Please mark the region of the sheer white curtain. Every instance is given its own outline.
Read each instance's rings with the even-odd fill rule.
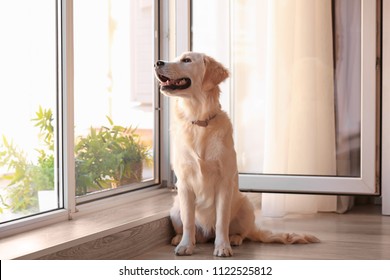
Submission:
[[[265,141],[264,173],[307,174],[349,176],[360,176],[360,81],[360,29],[361,23],[360,10],[361,2],[354,0],[333,0],[333,30],[332,26],[332,0],[298,0],[280,1],[268,1],[268,39],[267,50],[269,54],[266,66],[268,71],[267,102]],[[263,214],[273,216],[280,216],[287,212],[346,211],[353,205],[353,197],[343,196],[321,196],[270,194],[263,194]]]
[[[268,0],[267,22],[267,72],[265,117],[264,162],[263,173],[307,175],[337,175],[336,164],[335,107],[334,96],[334,81],[332,18],[332,5],[331,0]],[[280,216],[287,212],[315,212],[319,210],[332,211],[337,209],[337,198],[333,196],[294,195],[276,194],[263,194],[262,201],[263,214],[270,216]]]

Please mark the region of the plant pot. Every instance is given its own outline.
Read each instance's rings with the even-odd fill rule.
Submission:
[[[133,162],[126,164],[123,174],[122,178],[120,178],[118,186],[122,186],[127,185],[134,183],[140,182],[142,179],[143,169],[143,165],[142,161],[138,162]]]

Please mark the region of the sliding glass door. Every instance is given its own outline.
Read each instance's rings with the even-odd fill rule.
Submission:
[[[210,53],[231,69],[230,83],[226,84],[222,94],[224,107],[230,114],[234,124],[235,140],[240,177],[240,188],[244,190],[302,193],[367,194],[379,193],[379,170],[379,84],[380,70],[376,62],[380,59],[379,27],[380,1],[354,1],[342,0],[304,1],[233,0],[229,1],[210,1],[209,9],[204,10],[201,1],[192,1],[192,50]],[[214,20],[218,29],[213,29],[210,20]],[[210,38],[215,38],[216,44],[210,44]]]
[[[158,111],[154,109],[156,104],[153,68],[155,58],[155,33],[156,1],[146,1],[136,0],[132,1],[112,0],[97,1],[90,0],[86,1],[74,1],[74,99],[75,121],[75,159],[76,195],[80,202],[157,183],[158,179],[158,154],[156,150],[157,138]]]
[[[57,103],[60,97],[61,76],[61,68],[59,64],[59,36],[57,9],[57,1],[38,0],[34,1],[24,0],[0,1],[0,34],[1,38],[0,51],[0,162],[0,224],[25,217],[63,208],[62,195],[62,189],[58,174],[60,145],[58,135],[59,128],[58,107]]]

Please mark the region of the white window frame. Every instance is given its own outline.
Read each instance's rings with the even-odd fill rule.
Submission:
[[[379,186],[380,182],[376,172],[378,171],[379,157],[375,157],[380,154],[379,137],[377,131],[376,121],[378,104],[376,98],[380,93],[377,89],[377,79],[376,74],[377,64],[377,51],[374,42],[376,42],[376,1],[366,0],[362,0],[362,34],[361,47],[362,49],[361,86],[363,94],[361,102],[362,106],[362,130],[361,145],[362,149],[361,160],[361,176],[356,178],[346,177],[302,176],[278,175],[248,174],[242,173],[239,177],[239,185],[241,190],[245,191],[268,192],[297,193],[348,194],[363,194],[378,195],[380,190]],[[232,95],[230,97],[230,108],[234,107]],[[233,109],[230,113],[233,123],[235,118]],[[186,26],[183,21],[180,26]],[[184,34],[183,36],[183,40],[187,40]],[[230,1],[225,4],[229,5]]]
[[[73,76],[74,72],[73,53],[73,0],[58,0],[57,10],[58,16],[58,31],[60,35],[58,41],[59,85],[59,126],[58,130],[59,152],[58,178],[63,188],[63,194],[61,193],[59,199],[63,201],[63,208],[13,221],[0,225],[0,238],[31,230],[63,221],[70,220],[78,216],[105,209],[134,200],[134,196],[144,191],[121,193],[114,201],[110,198],[103,202],[104,197],[98,197],[102,199],[79,205],[76,196],[75,168],[74,159],[74,85]],[[156,189],[162,186],[169,186],[173,181],[173,177],[169,162],[169,105],[166,100],[160,99],[156,83],[155,106],[156,113],[155,128],[161,131],[155,139],[156,160],[155,175],[160,175],[154,182],[155,187],[151,186],[147,190]],[[155,18],[155,58],[167,58],[169,54],[169,43],[170,39],[169,28],[169,13],[172,2],[168,0],[153,0],[156,9]]]
[[[68,118],[73,115],[73,108],[71,108],[73,93],[73,82],[72,78],[68,84],[67,80],[73,75],[73,68],[70,64],[70,60],[72,48],[72,27],[71,25],[73,0],[68,1],[64,0],[57,0],[57,31],[60,36],[58,36],[57,51],[57,62],[59,66],[57,77],[58,81],[58,92],[60,96],[58,96],[58,126],[57,130],[58,154],[58,181],[60,191],[59,201],[63,201],[63,208],[45,213],[31,216],[18,220],[8,222],[0,226],[0,237],[8,236],[16,234],[20,232],[31,230],[51,224],[71,219],[71,213],[75,211],[75,201],[72,197],[72,188],[74,193],[75,189],[72,183],[74,176],[74,170],[68,168],[74,164],[72,160],[73,156],[73,146],[64,144],[73,139],[73,120]],[[67,112],[70,107],[71,112]]]
[[[379,149],[377,134],[376,120],[377,114],[377,101],[378,93],[376,85],[377,54],[376,45],[372,42],[376,42],[376,1],[363,0],[361,9],[362,13],[362,33],[361,46],[362,50],[361,79],[362,96],[361,103],[362,118],[361,153],[361,176],[356,178],[346,177],[303,176],[248,174],[240,174],[239,183],[242,190],[249,190],[269,192],[312,193],[347,194],[379,194],[379,179],[376,172],[378,168],[378,159],[376,156]]]

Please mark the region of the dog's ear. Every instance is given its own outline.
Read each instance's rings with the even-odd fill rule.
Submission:
[[[229,77],[229,72],[222,64],[218,62],[214,59],[208,56],[204,56],[204,61],[206,70],[205,73],[202,86],[203,90],[208,91],[214,88],[215,87],[227,78]]]

